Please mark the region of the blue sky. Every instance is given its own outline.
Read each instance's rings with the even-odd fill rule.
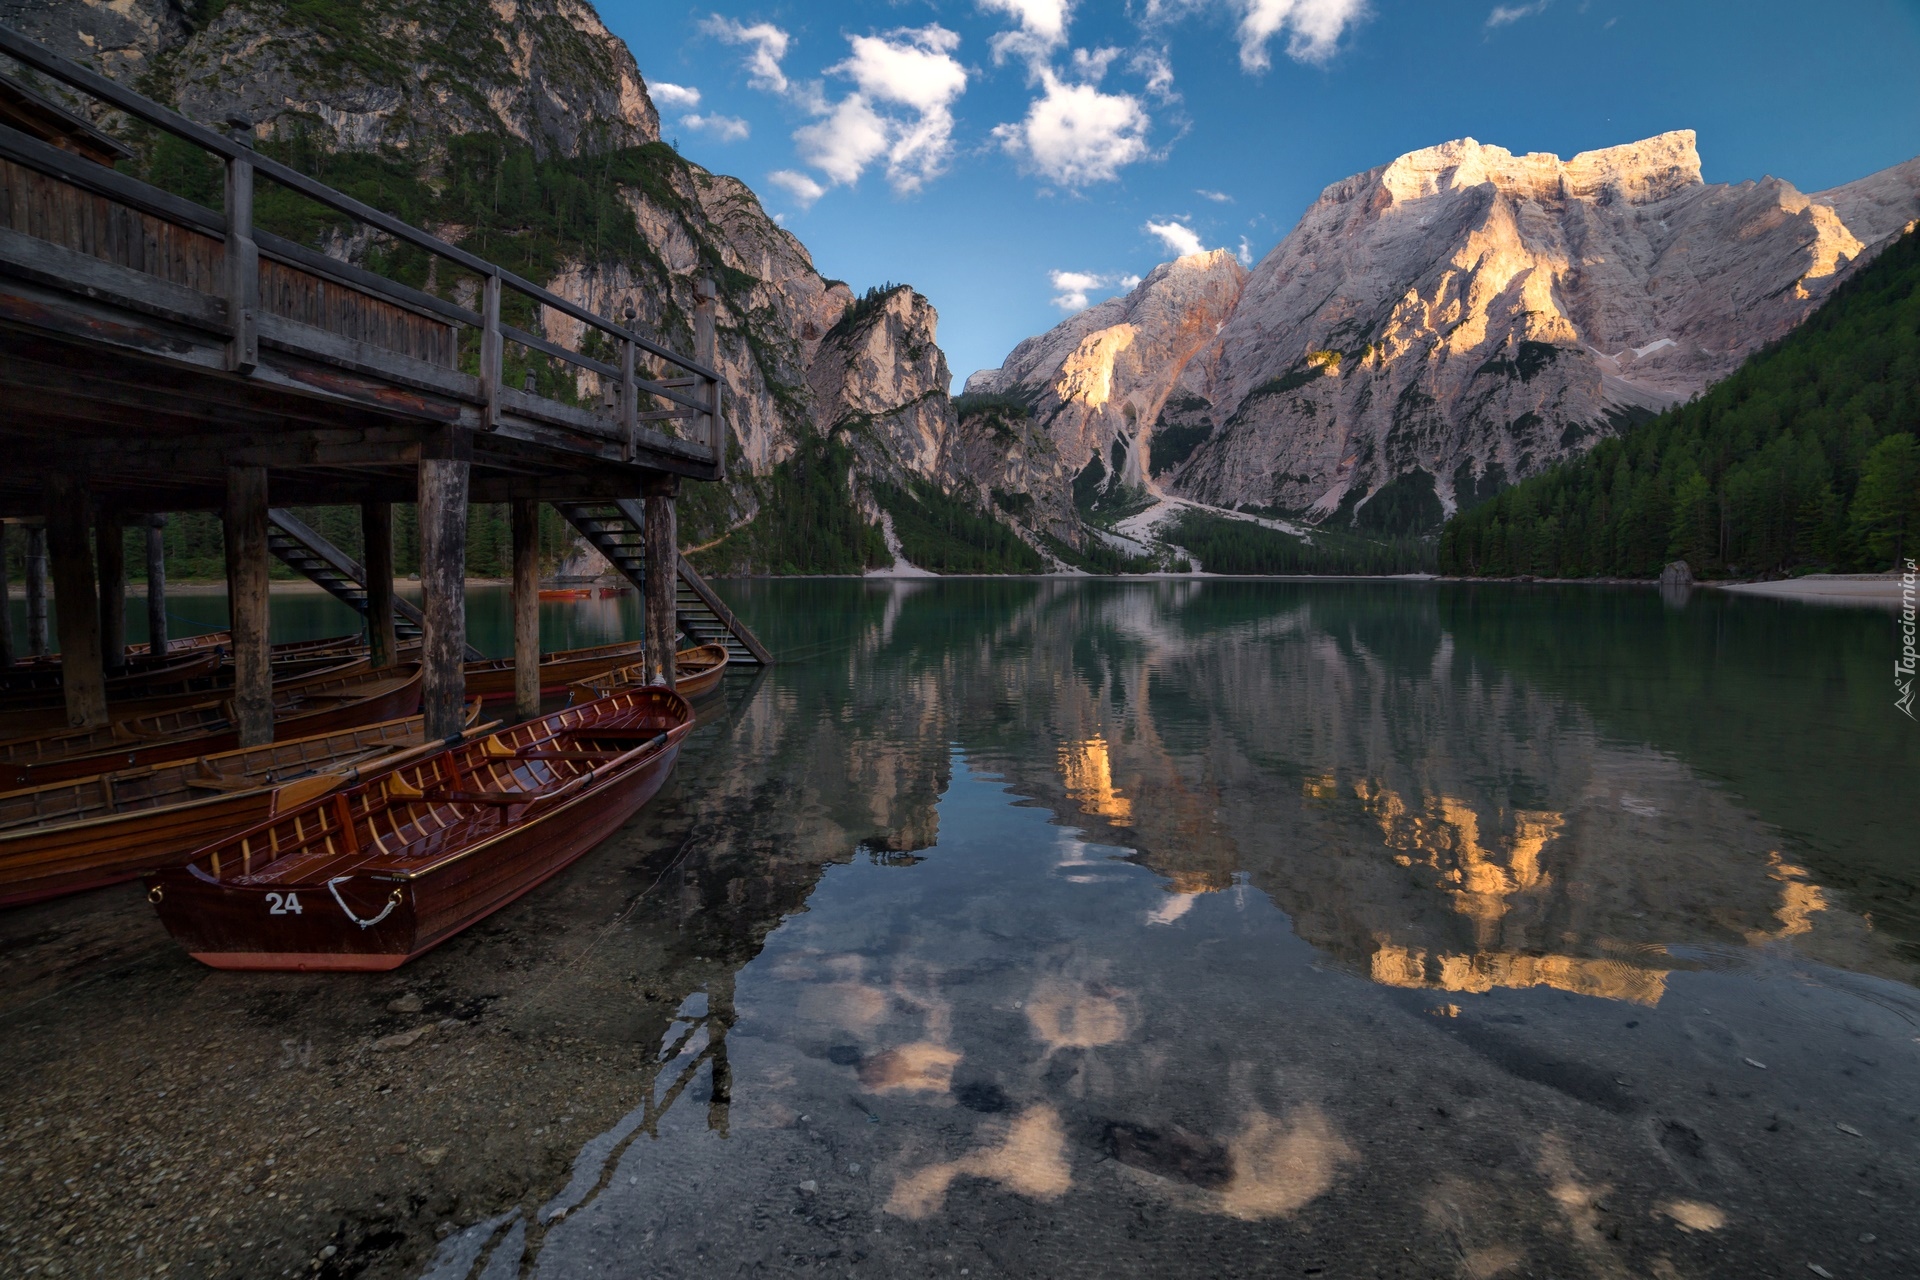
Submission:
[[[1455,137],[1565,156],[1678,128],[1697,129],[1706,180],[1734,182],[1775,174],[1813,192],[1920,155],[1920,0],[1510,0],[823,0],[693,5],[601,0],[603,18],[629,43],[661,109],[663,134],[700,165],[743,178],[810,249],[821,272],[859,288],[908,281],[934,301],[955,379],[999,362],[1011,345],[1194,245],[1265,255],[1328,183]]]

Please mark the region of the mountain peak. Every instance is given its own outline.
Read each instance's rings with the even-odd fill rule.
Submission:
[[[1633,205],[1660,200],[1703,181],[1694,130],[1675,130],[1635,142],[1580,153],[1565,162],[1553,153],[1514,154],[1506,149],[1465,137],[1408,153],[1370,174],[1329,187],[1326,198],[1342,201],[1359,194],[1369,177],[1397,203],[1421,199],[1447,191],[1491,184],[1505,193],[1535,198],[1621,199]]]

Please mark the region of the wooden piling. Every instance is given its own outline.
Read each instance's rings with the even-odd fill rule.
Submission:
[[[124,674],[126,668],[125,612],[126,586],[124,539],[124,520],[121,513],[104,504],[97,504],[95,527],[95,553],[99,597],[101,645],[104,669],[108,675]]]
[[[535,500],[517,499],[511,505],[513,566],[512,606],[514,617],[514,714],[518,719],[531,719],[540,713],[540,632],[539,623],[538,504]]]
[[[149,634],[149,652],[154,658],[165,657],[169,648],[168,620],[166,608],[166,584],[164,530],[167,519],[166,515],[157,514],[147,517],[145,543],[147,578],[147,610]]]
[[[38,658],[48,656],[49,646],[47,601],[48,549],[44,526],[28,527],[25,562],[27,647],[30,656]]]
[[[48,475],[46,490],[46,536],[50,557],[62,655],[61,668],[68,724],[73,728],[96,728],[108,723],[101,645],[99,604],[95,588],[93,556],[89,543],[89,504],[86,490],[73,476],[56,472]]]
[[[671,689],[675,682],[676,590],[678,559],[676,505],[679,477],[665,473],[652,473],[643,483],[644,507],[644,611],[645,615],[643,673],[647,684],[662,684]]]
[[[12,622],[10,584],[8,561],[11,526],[0,522],[0,668],[11,668],[16,662],[15,638]]]
[[[270,744],[274,739],[274,726],[269,628],[269,571],[267,471],[263,466],[231,466],[227,468],[223,525],[235,680],[232,700],[240,747]]]
[[[423,621],[423,709],[427,737],[444,738],[459,733],[463,720],[465,640],[464,585],[471,444],[463,438],[439,442],[419,461],[418,500]]]
[[[392,508],[389,502],[361,502],[361,512],[367,613],[366,617],[372,666],[385,669],[397,660],[393,586]]]

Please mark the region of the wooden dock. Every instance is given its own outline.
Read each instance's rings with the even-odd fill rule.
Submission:
[[[674,507],[680,483],[725,478],[722,380],[715,366],[715,289],[701,283],[690,356],[635,330],[631,300],[618,318],[594,312],[257,153],[246,120],[220,131],[187,119],[0,26],[0,53],[71,90],[197,147],[225,169],[224,207],[210,210],[117,170],[128,150],[28,88],[0,83],[0,419],[0,517],[29,527],[30,553],[43,536],[57,613],[68,720],[75,729],[105,723],[104,674],[124,662],[122,528],[180,510],[223,512],[242,746],[273,738],[266,613],[274,509],[303,504],[360,503],[366,532],[363,609],[377,660],[395,651],[390,504],[419,503],[423,608],[401,624],[422,633],[427,734],[457,733],[461,720],[467,503],[506,502],[514,509],[517,710],[537,710],[536,503],[619,503],[642,518],[649,663],[670,683],[678,565]],[[379,237],[430,253],[450,298],[410,288],[254,226],[253,190],[263,180],[291,190]],[[502,321],[502,302],[514,293],[598,343],[606,361]],[[533,361],[568,371],[577,403],[510,385],[504,370]],[[9,628],[0,661],[16,658]]]

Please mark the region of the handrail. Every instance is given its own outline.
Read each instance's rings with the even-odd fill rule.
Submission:
[[[0,25],[0,53],[220,158],[228,171],[226,213],[211,231],[229,241],[227,295],[235,330],[229,349],[229,369],[250,372],[255,358],[252,313],[257,303],[257,271],[246,270],[259,257],[251,216],[253,180],[261,175],[329,209],[464,268],[482,277],[484,308],[478,315],[376,276],[355,272],[354,285],[403,298],[404,304],[464,321],[471,315],[482,332],[481,381],[488,394],[488,427],[496,424],[501,404],[501,364],[504,341],[514,341],[596,372],[621,388],[620,420],[631,443],[635,436],[638,394],[648,394],[692,410],[700,426],[698,442],[724,467],[719,415],[723,379],[714,362],[713,315],[716,298],[710,282],[700,282],[694,323],[698,353],[690,357],[490,262],[257,152],[245,139],[227,137],[54,52],[7,26]],[[613,337],[623,353],[618,370],[499,323],[500,289],[509,288],[550,309]],[[680,395],[661,382],[635,377],[633,354],[643,351],[695,376],[693,396]],[[269,254],[288,247],[288,242],[265,237]]]

